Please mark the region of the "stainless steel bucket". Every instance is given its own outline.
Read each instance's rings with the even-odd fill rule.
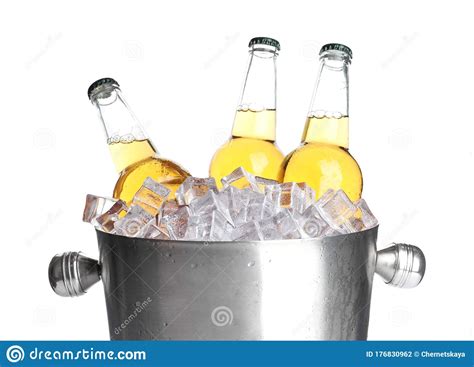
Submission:
[[[114,340],[130,339],[281,340],[363,340],[367,338],[373,275],[377,271],[388,283],[401,287],[414,287],[421,281],[425,268],[425,260],[422,251],[414,246],[398,244],[377,253],[376,248],[377,227],[362,232],[319,239],[254,242],[205,242],[163,241],[129,238],[97,231],[100,255],[99,262],[73,252],[55,256],[49,266],[49,280],[55,292],[64,296],[80,295],[101,278],[104,286],[109,324],[110,338]]]

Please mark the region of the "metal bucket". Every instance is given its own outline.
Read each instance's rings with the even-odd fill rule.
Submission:
[[[373,275],[376,271],[390,284],[401,287],[414,287],[421,281],[425,268],[425,260],[422,251],[414,246],[398,244],[377,253],[376,248],[377,227],[362,232],[319,239],[254,242],[204,242],[164,241],[129,238],[97,231],[100,255],[99,263],[76,252],[58,255],[50,262],[49,279],[55,292],[64,296],[80,295],[101,278],[104,286],[111,340],[131,339],[242,340],[365,340],[367,336]]]

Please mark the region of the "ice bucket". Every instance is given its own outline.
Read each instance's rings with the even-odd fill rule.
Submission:
[[[98,262],[74,251],[53,257],[49,267],[49,280],[55,292],[63,296],[74,296],[83,294],[101,278],[105,291],[110,337],[114,340],[133,339],[202,340],[363,340],[367,338],[373,275],[376,271],[387,283],[401,287],[414,287],[421,281],[425,270],[425,259],[420,248],[399,243],[377,253],[376,244],[378,226],[361,232],[318,239],[253,242],[205,242],[165,241],[124,237],[97,231],[100,258]]]

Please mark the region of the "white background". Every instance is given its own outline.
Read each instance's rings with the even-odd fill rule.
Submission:
[[[369,339],[473,339],[473,199],[473,79],[472,14],[468,2],[390,1],[379,2],[303,1],[198,1],[153,2],[87,1],[78,2],[18,1],[3,4],[0,13],[1,64],[0,71],[1,165],[0,184],[2,193],[0,267],[0,339],[109,339],[102,286],[96,286],[85,296],[73,299],[60,298],[51,291],[47,277],[48,260],[57,253],[75,249],[97,258],[98,253],[94,230],[80,221],[86,192],[110,196],[116,177],[100,124],[85,94],[90,82],[108,75],[118,80],[127,99],[147,129],[161,153],[181,163],[196,176],[206,176],[209,158],[229,134],[247,60],[247,41],[254,36],[270,36],[280,40],[282,48],[278,62],[278,145],[287,153],[298,144],[317,71],[319,47],[326,42],[347,43],[355,53],[351,70],[351,150],[364,171],[364,196],[380,220],[379,249],[396,240],[421,246],[428,261],[426,277],[417,289],[405,290],[389,287],[375,276]]]

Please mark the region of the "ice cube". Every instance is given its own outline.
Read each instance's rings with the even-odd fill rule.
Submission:
[[[330,227],[328,227],[328,229],[324,235],[324,237],[329,237],[338,235],[342,235],[340,234],[342,233]]]
[[[150,239],[165,240],[169,240],[170,238],[168,234],[168,232],[164,231],[162,227],[158,226],[155,221],[151,221],[145,225],[142,229],[139,236],[143,238]]]
[[[114,228],[117,234],[130,237],[138,237],[145,226],[147,224],[154,218],[149,212],[145,210],[140,206],[136,205],[137,206],[133,206],[123,218],[117,220],[114,224]]]
[[[270,197],[272,201],[276,202],[281,208],[285,208],[292,209],[300,213],[302,213],[307,205],[306,194],[300,187],[298,184],[291,182],[266,187],[266,195]]]
[[[242,205],[241,194],[241,190],[238,189],[232,186],[229,186],[219,192],[218,193],[218,198],[224,207],[226,207],[232,215],[238,213],[240,210]]]
[[[271,217],[258,221],[257,224],[259,229],[262,237],[262,240],[279,240],[283,238],[282,234],[280,233],[274,220],[275,219]]]
[[[305,210],[316,202],[316,194],[314,190],[307,184],[303,182],[299,182],[301,183],[297,183],[298,187],[304,192],[304,210]]]
[[[281,235],[283,239],[296,239],[301,238],[298,228],[298,226],[289,209],[283,209],[271,218],[277,227],[277,229]]]
[[[210,239],[210,234],[212,219],[212,212],[201,215],[194,215],[189,217],[185,235],[183,239],[187,240],[196,241],[206,241]]]
[[[257,222],[248,222],[234,229],[231,234],[231,241],[256,241],[263,240],[263,236],[260,231],[260,229],[256,223]]]
[[[153,216],[157,215],[161,207],[167,198],[170,194],[170,190],[165,186],[153,180],[152,178],[148,177],[144,182],[133,198],[132,205],[139,206],[145,210]]]
[[[98,223],[96,223],[95,218],[103,214],[113,206],[118,200],[110,198],[97,196],[89,194],[86,196],[86,200],[85,207],[83,213],[83,221],[94,225]]]
[[[233,225],[240,224],[244,223],[246,219],[246,208],[250,200],[251,195],[255,192],[249,189],[245,189],[241,190],[236,188],[233,186],[229,186],[219,192],[218,197],[222,206],[228,209]]]
[[[279,206],[280,204],[281,188],[279,184],[277,185],[270,185],[265,187],[265,195],[269,198]]]
[[[278,181],[261,177],[259,176],[255,176],[255,180],[259,189],[259,190],[261,193],[265,193],[265,190],[266,186],[272,186],[277,185],[280,183]]]
[[[246,203],[243,204],[241,208],[237,215],[235,216],[234,221],[235,226],[238,226],[247,222],[264,219],[263,212],[268,213],[268,200],[263,194],[253,191],[248,190],[245,195],[245,199]],[[274,204],[270,202],[271,206]]]
[[[262,206],[261,217],[262,219],[270,217],[275,215],[284,209],[282,209],[282,208],[269,197],[265,195]]]
[[[366,202],[364,199],[360,199],[353,204],[359,209],[360,213],[358,212],[357,214],[362,217],[361,218],[364,228],[365,229],[367,229],[375,227],[378,223],[377,219],[376,218],[371,211]]]
[[[190,216],[190,209],[186,206],[180,206],[175,212],[171,214],[165,215],[159,218],[159,224],[166,227],[169,237],[173,240],[182,240],[185,236],[188,225],[188,221]]]
[[[180,207],[175,199],[170,199],[163,203],[163,204],[160,210],[159,215],[161,217],[171,215],[175,213],[179,208]]]
[[[232,172],[228,175],[222,178],[221,181],[224,187],[225,188],[231,185],[241,189],[244,188],[249,188],[254,191],[260,192],[260,189],[255,177],[241,167],[239,167]]]
[[[263,219],[263,215],[265,200],[265,196],[262,194],[256,192],[252,192],[249,197],[249,201],[245,209],[246,211],[245,222],[252,221]]]
[[[191,201],[206,194],[210,189],[216,193],[218,192],[215,180],[214,178],[204,178],[188,177],[181,185],[176,192],[176,198],[179,205],[189,205]]]
[[[224,215],[228,222],[233,223],[230,213],[228,209],[223,201],[216,193],[211,190],[202,196],[197,198],[190,203],[189,207],[193,215],[197,216],[202,215],[210,215],[214,211],[220,211]]]
[[[321,217],[316,206],[312,205],[305,210],[302,214],[294,213],[294,216],[299,229],[299,232],[302,238],[317,238],[322,237],[327,235],[331,228]]]
[[[94,219],[98,228],[110,233],[114,233],[114,225],[117,220],[123,215],[125,215],[128,209],[126,205],[122,200],[118,200],[117,202],[113,204],[111,208],[104,213]]]
[[[209,236],[210,240],[215,241],[226,241],[230,240],[230,236],[233,229],[233,226],[230,224],[222,213],[218,211],[214,211],[212,214],[211,224],[209,232]]]
[[[334,229],[343,234],[356,232],[362,229],[362,222],[355,216],[357,211],[356,207],[342,190],[335,191],[329,189],[316,203],[317,208],[322,218]]]

